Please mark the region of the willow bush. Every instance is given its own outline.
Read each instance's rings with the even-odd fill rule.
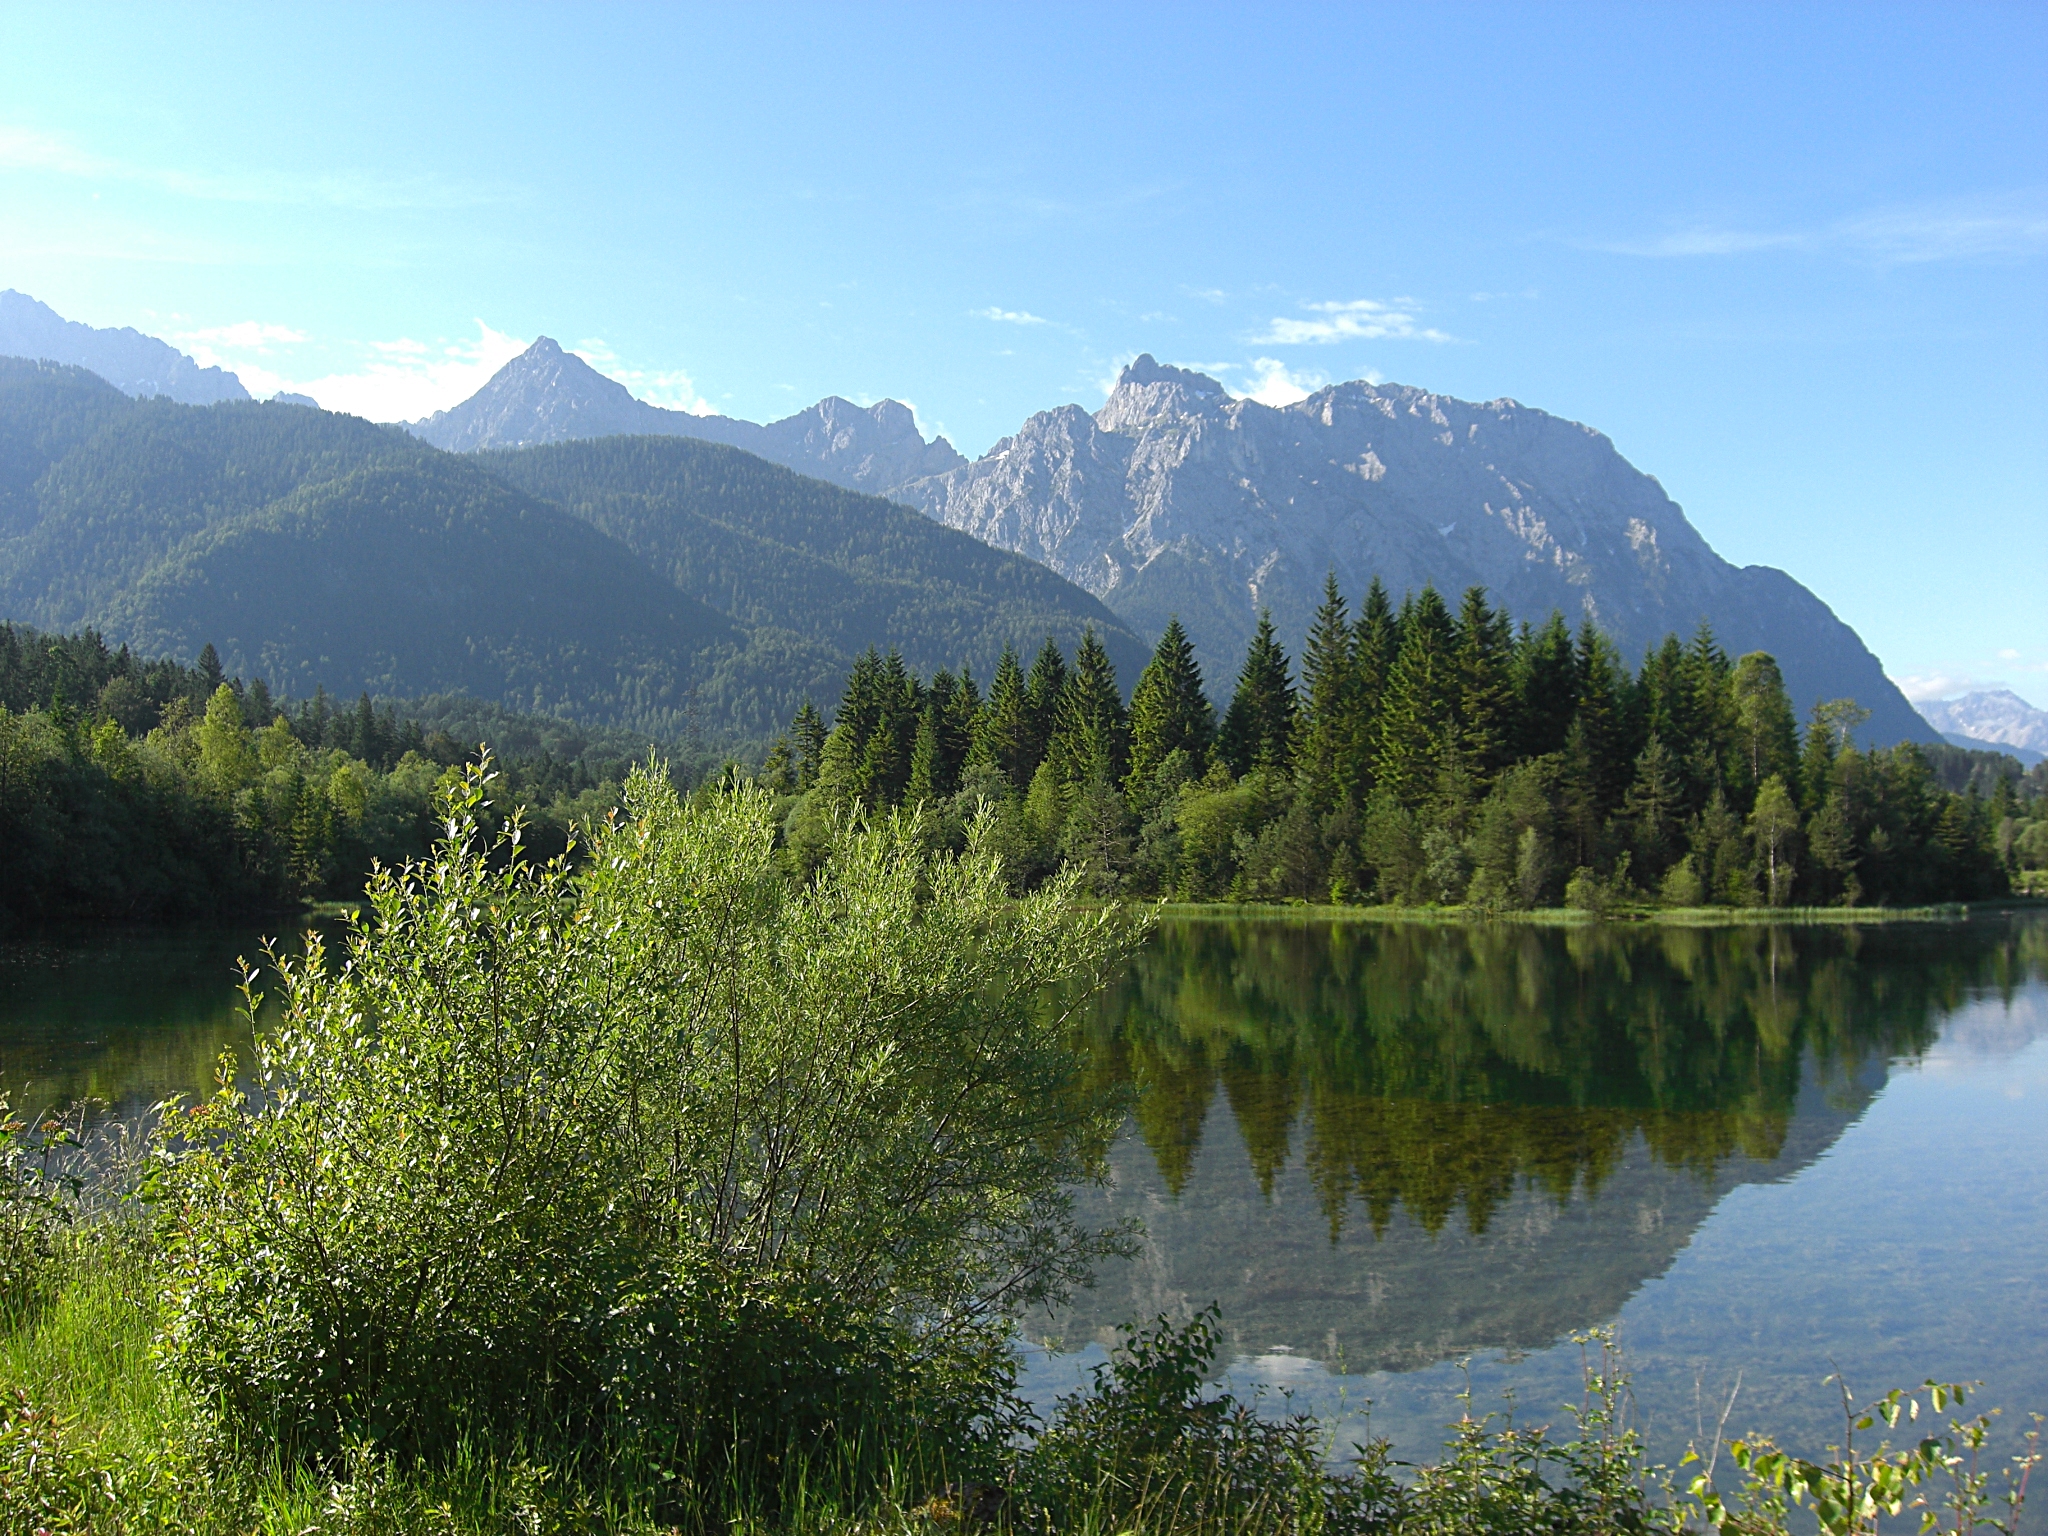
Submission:
[[[695,1484],[780,1477],[817,1446],[844,1461],[861,1425],[886,1425],[896,1465],[911,1442],[992,1458],[1004,1438],[1012,1368],[1005,1317],[1012,1303],[1060,1295],[1112,1241],[1077,1226],[1065,1190],[1101,1174],[1122,1106],[1086,1084],[1065,1015],[1138,937],[1130,917],[1075,902],[1070,879],[1012,900],[984,818],[958,856],[932,852],[912,816],[834,822],[824,863],[801,885],[782,873],[768,795],[735,783],[682,801],[659,771],[636,772],[617,815],[569,862],[525,858],[517,822],[486,838],[487,764],[446,792],[442,842],[423,864],[379,872],[339,954],[312,940],[302,961],[274,954],[280,1022],[257,1037],[257,1076],[181,1113],[160,1144],[149,1188],[167,1253],[165,1360],[209,1402],[297,1455],[330,1459],[352,1444],[430,1458],[474,1439],[546,1436],[643,1459]]]

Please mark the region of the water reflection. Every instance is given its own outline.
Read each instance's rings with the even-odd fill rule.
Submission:
[[[1573,1329],[1608,1321],[1646,1280],[1663,1272],[1730,1188],[1792,1176],[1825,1152],[1885,1085],[1892,1062],[1920,1057],[1949,1013],[1977,992],[2008,993],[2043,974],[2048,926],[2002,921],[1868,928],[1471,927],[1270,920],[1171,921],[1097,1009],[1090,1032],[1096,1070],[1139,1089],[1132,1133],[1114,1154],[1114,1187],[1083,1197],[1092,1218],[1143,1217],[1147,1233],[1138,1259],[1106,1267],[1095,1290],[1034,1332],[1069,1348],[1107,1340],[1120,1322],[1221,1302],[1226,1327],[1246,1357],[1275,1354],[1352,1371],[1416,1368],[1479,1348],[1542,1349]]]
[[[82,1100],[97,1100],[104,1113],[132,1117],[159,1099],[177,1093],[198,1097],[211,1090],[219,1053],[228,1048],[246,1060],[251,1036],[236,992],[238,956],[259,959],[263,937],[241,928],[129,928],[109,926],[80,928],[0,940],[0,1088],[27,1108],[64,1107]]]

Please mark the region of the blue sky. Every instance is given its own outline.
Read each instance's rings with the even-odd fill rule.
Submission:
[[[0,7],[0,280],[93,325],[133,325],[241,372],[256,389],[305,388],[328,406],[399,419],[456,402],[534,335],[551,334],[655,401],[771,420],[827,394],[911,401],[924,424],[977,454],[1037,409],[1098,402],[1121,361],[1146,350],[1272,400],[1355,376],[1414,384],[1473,400],[1508,396],[1596,426],[1675,497],[1723,556],[1788,569],[1852,623],[1911,692],[2003,684],[2048,705],[2048,6],[1950,5],[930,7],[170,8]]]

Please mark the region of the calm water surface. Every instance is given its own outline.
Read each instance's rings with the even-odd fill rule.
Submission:
[[[1636,1411],[1659,1454],[1673,1460],[1739,1386],[1729,1430],[1766,1429],[1816,1449],[1838,1420],[1824,1377],[1838,1364],[1863,1395],[1931,1376],[1984,1382],[1986,1403],[2048,1410],[2048,913],[1947,924],[1715,929],[1472,927],[1269,919],[1174,920],[1098,1004],[1089,1035],[1097,1070],[1140,1091],[1108,1190],[1083,1195],[1089,1216],[1144,1219],[1143,1249],[1060,1315],[1031,1319],[1026,1387],[1042,1403],[1083,1380],[1120,1323],[1220,1306],[1230,1385],[1392,1437],[1402,1455],[1427,1455],[1467,1381],[1482,1407],[1512,1391],[1520,1417],[1553,1421],[1579,1379],[1575,1331],[1613,1325],[1636,1375]],[[170,1092],[204,1092],[221,1049],[247,1050],[233,990],[235,956],[257,950],[249,931],[151,931],[0,942],[0,1082],[40,1104],[94,1096],[127,1113]]]

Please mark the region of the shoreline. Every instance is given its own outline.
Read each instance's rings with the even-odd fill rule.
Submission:
[[[1956,923],[1993,915],[2048,910],[2048,898],[2010,897],[1979,901],[1942,903],[1911,907],[1664,908],[1621,905],[1603,912],[1574,908],[1487,910],[1462,906],[1418,907],[1291,902],[1155,902],[1145,908],[1161,917],[1179,919],[1245,919],[1377,923],[1416,923],[1473,926],[1495,922],[1557,926],[1627,925],[1697,927],[1855,925],[1903,923]]]

